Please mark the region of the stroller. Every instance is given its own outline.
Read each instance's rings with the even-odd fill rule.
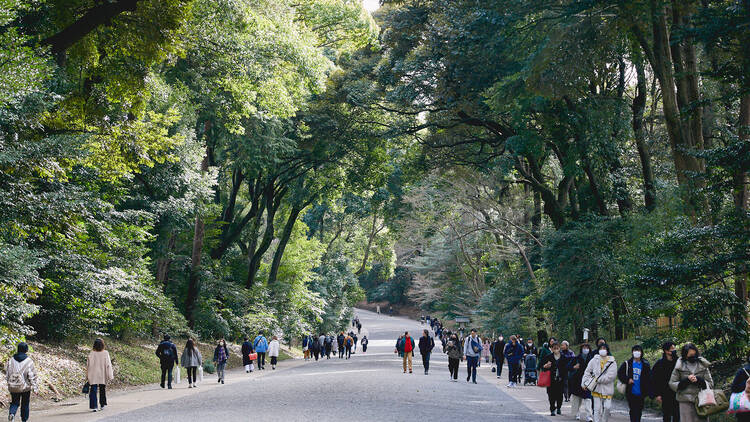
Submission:
[[[537,384],[538,374],[536,369],[537,365],[537,356],[532,354],[528,355],[524,358],[524,378],[523,385],[531,384],[535,385]]]

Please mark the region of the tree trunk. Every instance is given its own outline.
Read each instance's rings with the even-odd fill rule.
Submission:
[[[355,273],[355,275],[360,275],[364,273],[366,269],[366,265],[368,261],[369,257],[370,250],[373,242],[378,233],[384,228],[384,224],[379,228],[377,228],[377,210],[373,210],[373,219],[372,223],[371,230],[368,237],[368,243],[365,250],[363,259],[360,267]]]
[[[308,204],[295,204],[292,208],[275,251],[268,278],[268,283],[269,289],[276,281],[278,272],[285,248],[287,245],[292,233],[295,224],[302,210]],[[271,294],[273,294],[273,290],[271,290]]]
[[[185,306],[185,312],[189,327],[194,328],[194,306],[198,296],[199,290],[198,281],[199,283],[199,272],[204,241],[205,233],[205,226],[203,216],[198,212],[195,219],[193,245],[192,244],[191,264]],[[208,169],[208,156],[206,156],[202,162],[201,167],[201,171],[205,173]]]
[[[156,278],[158,283],[161,284],[165,293],[167,292],[168,284],[168,275],[170,267],[172,260],[171,255],[174,250],[176,243],[176,235],[172,232],[171,232],[168,239],[166,251],[164,256],[158,259],[157,264],[157,271]]]
[[[651,163],[650,151],[646,142],[646,135],[644,123],[644,115],[647,98],[647,83],[645,70],[645,66],[642,60],[636,59],[634,63],[636,69],[637,79],[637,92],[632,104],[632,111],[633,115],[632,122],[635,140],[642,168],[644,196],[645,207],[649,212],[656,208],[656,196],[653,169]]]
[[[264,194],[266,213],[266,225],[263,237],[258,249],[254,251],[249,263],[248,276],[246,283],[247,288],[251,288],[255,281],[263,257],[265,253],[269,248],[274,238],[274,223],[275,215],[281,203],[281,200],[286,193],[286,189],[282,189],[279,193],[275,192],[274,183],[270,182],[266,188]]]
[[[232,221],[232,217],[229,217],[222,229],[219,239],[218,245],[212,249],[211,254],[212,259],[220,259],[232,244],[239,238],[247,224],[254,218],[258,217],[259,213],[262,213],[261,206],[263,202],[262,197],[262,180],[258,177],[254,183],[249,183],[248,189],[252,204],[238,217],[237,221]]]
[[[736,212],[740,218],[746,218],[747,213],[750,208],[750,178],[747,166],[740,166],[735,170],[733,178],[734,186],[733,193]],[[750,94],[745,94],[741,99],[740,105],[739,122],[739,138],[740,142],[747,142],[750,137]],[[735,276],[735,293],[744,304],[747,310],[748,298],[747,284],[748,274],[747,266],[744,262],[740,264]],[[750,51],[746,59],[748,63],[747,69],[750,69]],[[746,0],[748,11],[750,14],[750,1]]]

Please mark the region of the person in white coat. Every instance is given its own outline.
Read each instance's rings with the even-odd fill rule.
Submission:
[[[278,340],[277,336],[273,336],[272,340],[269,345],[268,349],[268,353],[270,357],[272,369],[275,370],[278,360],[280,349],[280,344]]]
[[[13,422],[19,408],[21,409],[21,418],[22,422],[26,422],[29,418],[30,410],[30,401],[31,391],[38,392],[37,374],[33,360],[28,355],[28,345],[22,342],[17,345],[17,353],[12,356],[7,363],[6,368],[6,378],[8,389],[11,394],[11,403],[9,407],[9,412],[8,421]]]
[[[615,359],[610,353],[607,343],[601,343],[598,347],[597,353],[590,361],[583,376],[581,384],[582,388],[591,392],[593,399],[593,418],[594,422],[607,422],[609,417],[614,393],[614,383],[617,376],[617,365]]]

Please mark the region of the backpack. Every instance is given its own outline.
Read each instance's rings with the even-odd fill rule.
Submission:
[[[163,361],[168,362],[175,359],[172,348],[171,344],[166,343],[168,344],[164,344],[164,349],[162,350],[161,359]]]
[[[29,389],[26,379],[26,370],[31,360],[28,358],[21,362],[20,363],[11,358],[12,362],[8,367],[8,390],[13,393],[19,393]]]

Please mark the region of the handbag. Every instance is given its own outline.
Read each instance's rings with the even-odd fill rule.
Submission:
[[[710,389],[704,389],[699,391],[697,398],[698,400],[697,405],[700,407],[711,405],[715,405],[716,401],[714,391]]]
[[[180,384],[181,380],[181,369],[178,365],[177,367],[176,370],[175,382],[176,384]]]
[[[714,390],[706,389],[699,392],[699,401],[695,403],[696,412],[699,417],[703,418],[724,412],[729,409],[729,402],[722,390]],[[701,394],[705,391],[709,391],[714,400],[714,404],[699,405]],[[708,400],[709,393],[704,393],[704,397]]]
[[[550,387],[551,385],[551,371],[545,370],[544,370],[540,372],[536,386],[540,387]]]
[[[495,373],[496,371],[496,369],[494,365],[493,365],[491,369],[491,372]]]
[[[203,379],[204,371],[202,366],[199,366],[197,371],[197,375],[198,381],[201,381],[202,383]]]
[[[90,390],[90,384],[88,381],[83,385],[82,390],[82,394],[89,394]]]
[[[258,356],[258,354],[256,353],[250,353],[248,356],[249,360],[253,361],[257,360]]]

